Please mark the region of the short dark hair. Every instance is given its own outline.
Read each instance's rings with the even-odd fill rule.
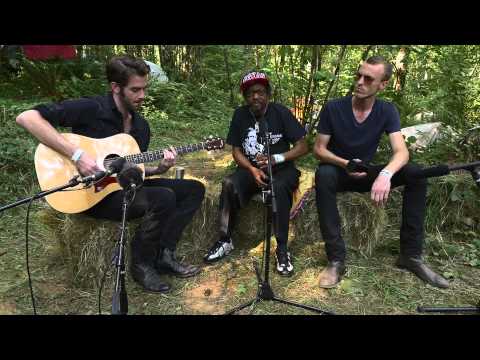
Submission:
[[[127,55],[121,56],[115,56],[110,59],[106,66],[106,74],[108,82],[114,82],[118,83],[121,87],[125,87],[128,83],[129,78],[133,75],[144,76],[148,75],[150,72],[150,67],[141,59],[132,57]]]
[[[392,64],[387,61],[384,57],[380,56],[376,55],[378,56],[372,56],[368,58],[365,62],[372,65],[381,64],[384,66],[384,75],[382,79],[384,81],[388,81],[391,77],[393,72],[393,68]]]

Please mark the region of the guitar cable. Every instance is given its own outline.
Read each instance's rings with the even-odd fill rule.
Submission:
[[[32,198],[29,203],[27,208],[26,219],[26,265],[28,277],[28,281],[29,285],[32,304],[34,315],[37,315],[35,303],[35,299],[33,289],[29,264],[29,238],[28,234],[29,224],[29,215],[31,206],[35,197],[32,197]]]
[[[34,195],[29,202],[27,208],[26,217],[25,240],[26,267],[27,271],[28,281],[33,312],[34,315],[37,315],[36,305],[33,287],[33,284],[31,276],[29,260],[29,218],[31,206],[36,197]],[[84,188],[80,189],[73,189],[68,191],[76,191],[84,189]]]
[[[34,315],[37,315],[36,305],[30,269],[29,260],[29,218],[31,206],[36,197],[35,196],[31,198],[28,204],[26,215],[25,241],[26,259],[26,265],[30,294],[32,305]],[[101,294],[106,276],[108,274],[107,270],[102,277],[100,286],[99,291],[98,303],[99,315],[101,315]],[[102,178],[95,182],[91,183],[84,187],[80,189],[62,190],[65,191],[77,191],[82,190],[88,188],[104,179]],[[134,191],[131,199],[128,205],[129,205],[135,200],[136,191]]]

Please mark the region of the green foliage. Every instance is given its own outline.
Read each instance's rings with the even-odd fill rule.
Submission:
[[[0,103],[0,125],[2,136],[2,141],[0,141],[0,184],[0,199],[12,199],[25,193],[25,189],[29,187],[32,181],[35,177],[33,170],[33,158],[36,142],[25,130],[16,124],[15,119],[17,115],[26,110],[31,108],[34,104],[30,102],[18,102],[3,100]]]
[[[22,70],[14,80],[3,84],[0,95],[13,98],[46,97],[56,100],[92,95],[105,92],[106,86],[103,64],[98,61],[89,59],[63,60],[54,59],[46,61],[31,61],[25,58],[21,58],[20,64]]]
[[[206,136],[213,135],[225,137],[232,114],[232,110],[224,93],[206,86],[170,82],[166,83],[153,82],[150,87],[148,96],[142,109],[142,114],[148,119],[152,129],[152,145],[163,146],[169,144],[175,145],[203,140]]]

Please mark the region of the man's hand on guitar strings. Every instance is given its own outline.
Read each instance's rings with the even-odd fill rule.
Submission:
[[[87,176],[92,175],[96,173],[101,170],[97,165],[95,160],[86,153],[83,153],[80,158],[75,164],[77,168],[77,169],[82,176]]]
[[[170,150],[166,149],[163,150],[163,158],[160,162],[157,168],[157,171],[161,174],[165,172],[174,165],[175,165],[176,161],[177,152],[173,146],[170,146]]]

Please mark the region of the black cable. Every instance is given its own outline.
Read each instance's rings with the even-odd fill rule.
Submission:
[[[35,315],[37,315],[35,303],[35,299],[34,295],[33,290],[29,265],[29,238],[28,234],[29,222],[29,217],[30,209],[34,199],[35,199],[35,195],[34,197],[32,197],[29,203],[27,208],[26,221],[26,264],[28,277],[28,281],[30,290],[31,298],[34,314]]]

